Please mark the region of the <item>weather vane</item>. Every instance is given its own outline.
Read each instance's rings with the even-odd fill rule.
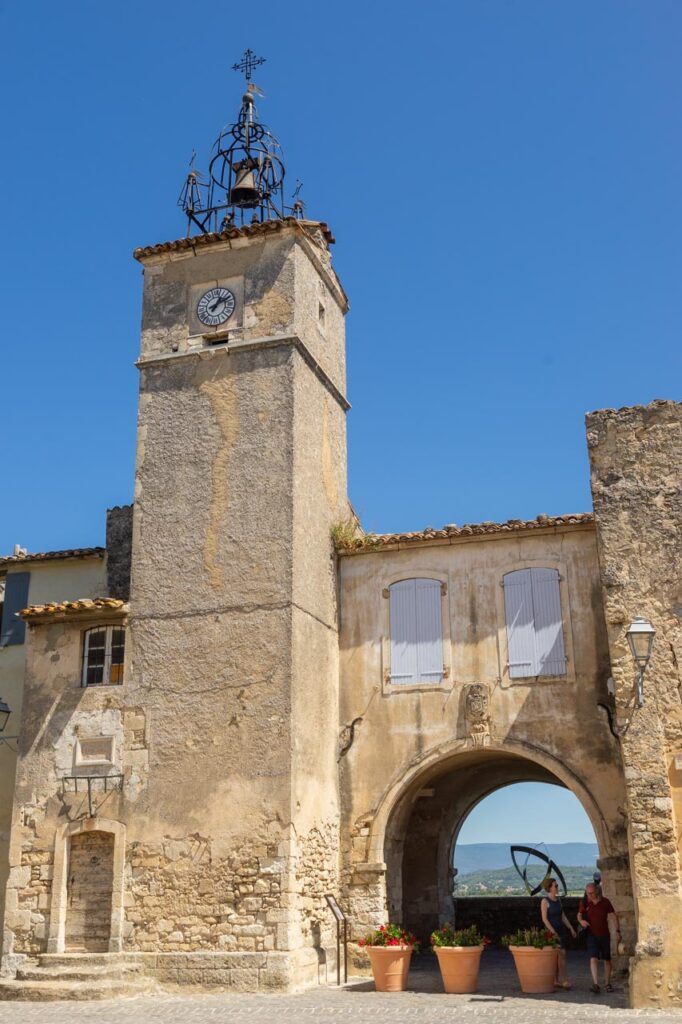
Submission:
[[[251,80],[253,69],[257,66],[262,65],[266,59],[261,57],[256,57],[255,53],[250,49],[246,49],[240,62],[235,63],[232,67],[233,70],[243,72],[247,83]]]

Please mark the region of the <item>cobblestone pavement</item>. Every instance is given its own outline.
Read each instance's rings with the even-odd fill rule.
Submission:
[[[508,953],[486,952],[477,996],[443,995],[438,974],[424,957],[410,973],[410,991],[399,994],[376,994],[371,982],[359,978],[343,988],[322,987],[295,995],[251,995],[190,993],[185,990],[153,996],[88,1003],[64,1002],[40,1003],[0,1003],[0,1024],[89,1024],[94,1017],[99,1024],[247,1024],[295,1024],[309,1020],[363,1024],[367,1021],[418,1022],[425,1024],[477,1024],[541,1024],[613,1024],[630,1021],[643,1024],[682,1024],[680,1012],[626,1009],[626,994],[619,983],[615,994],[595,996],[589,993],[589,974],[584,954],[570,959],[569,972],[575,988],[547,996],[521,996]]]

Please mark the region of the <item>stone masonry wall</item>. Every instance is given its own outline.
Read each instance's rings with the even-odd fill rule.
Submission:
[[[277,914],[272,912],[279,908],[285,862],[281,844],[243,847],[214,862],[210,840],[197,834],[185,839],[168,839],[155,843],[134,842],[129,848],[126,869],[127,908],[125,913],[124,936],[126,950],[180,952],[207,950],[269,951],[277,945]]]
[[[32,850],[27,842],[21,858],[21,864],[10,868],[7,892],[5,927],[13,943],[5,952],[34,954],[45,950],[53,870],[53,855],[50,851]]]
[[[329,822],[319,828],[312,828],[299,844],[296,873],[300,896],[301,939],[304,946],[329,947],[335,940],[335,928],[332,916],[325,900],[325,894],[330,893],[336,895],[338,891],[338,854],[339,831],[337,822]]]
[[[131,570],[133,505],[113,507],[107,510],[106,523],[107,594],[111,597],[127,601],[130,595],[130,580]]]
[[[587,433],[603,595],[615,692],[613,712],[618,733],[626,783],[630,851],[637,921],[638,939],[632,965],[631,993],[634,1005],[682,1005],[682,901],[679,852],[682,774],[677,766],[682,752],[682,535],[682,404],[656,400],[650,406],[598,411],[587,416]],[[657,631],[653,653],[644,681],[644,707],[636,708],[635,667],[625,638],[628,625],[636,615],[649,619]]]

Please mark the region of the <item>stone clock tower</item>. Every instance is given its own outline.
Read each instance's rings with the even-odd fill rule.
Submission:
[[[150,748],[126,837],[126,949],[176,954],[179,977],[251,989],[311,982],[324,973],[330,923],[323,895],[336,890],[338,870],[338,650],[335,564],[330,529],[346,515],[345,295],[330,262],[331,233],[324,224],[288,215],[278,203],[278,165],[268,162],[269,137],[255,114],[252,91],[248,89],[230,139],[220,138],[210,173],[225,189],[199,204],[197,178],[190,174],[187,213],[201,234],[135,251],[144,269],[139,413],[131,593],[129,701],[139,709]]]

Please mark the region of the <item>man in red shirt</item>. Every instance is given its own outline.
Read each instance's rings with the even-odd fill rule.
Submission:
[[[598,981],[598,959],[604,960],[605,988],[607,992],[613,992],[611,981],[611,938],[609,926],[609,917],[613,916],[616,925],[618,940],[620,936],[618,917],[610,901],[602,895],[601,886],[595,883],[588,883],[585,892],[587,899],[586,905],[581,904],[578,916],[578,921],[582,927],[587,928],[587,947],[590,958],[590,967],[593,983],[590,990],[595,993],[601,992]]]

